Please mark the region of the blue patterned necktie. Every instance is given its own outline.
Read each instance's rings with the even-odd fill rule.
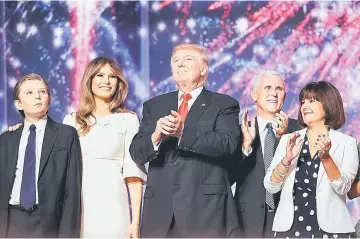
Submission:
[[[36,202],[35,178],[35,173],[36,151],[36,126],[32,124],[30,127],[30,133],[29,135],[25,153],[22,178],[20,198],[20,204],[27,210],[31,209]]]
[[[267,128],[267,132],[264,143],[264,158],[265,172],[266,172],[270,165],[273,158],[274,151],[275,145],[275,136],[274,132],[272,128],[272,124],[271,123],[267,123],[266,128]],[[266,201],[267,205],[273,209],[275,209],[275,206],[274,199],[273,195],[266,191]]]

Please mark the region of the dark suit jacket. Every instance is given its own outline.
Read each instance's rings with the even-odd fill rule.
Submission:
[[[256,119],[256,136],[252,145],[252,153],[247,157],[242,151],[242,141],[235,154],[238,160],[236,166],[232,168],[231,176],[236,182],[236,188],[234,197],[237,205],[242,232],[244,237],[256,237],[261,238],[265,219],[265,189],[263,185],[263,181],[265,176],[265,168],[263,158],[263,154],[260,139],[258,125]],[[299,123],[295,120],[289,118],[288,133],[301,129]],[[280,193],[274,195],[275,202],[275,206],[277,206],[280,198]],[[276,148],[280,140],[277,140],[275,145]]]
[[[48,117],[47,123],[44,136],[40,164],[39,175],[37,183],[38,187],[39,206],[40,214],[40,222],[43,229],[44,237],[80,237],[81,201],[81,187],[82,173],[81,152],[79,140],[76,130],[72,127],[57,123]],[[15,177],[15,173],[18,157],[19,145],[23,127],[21,127],[15,131],[3,133],[0,137],[0,237],[5,237],[8,218],[8,205]]]
[[[214,93],[204,89],[195,101],[188,114],[181,139],[179,145],[176,137],[170,137],[162,141],[158,151],[154,151],[151,135],[155,130],[157,120],[169,114],[171,110],[178,110],[178,92],[173,92],[156,97],[144,103],[143,110],[143,117],[139,131],[135,136],[130,147],[130,152],[135,162],[139,164],[149,163],[148,181],[144,197],[144,204],[141,231],[141,237],[165,237],[174,214],[176,223],[183,237],[214,237],[237,236],[239,225],[234,202],[231,191],[227,169],[228,156],[235,151],[240,139],[240,131],[238,121],[239,106],[238,102],[229,96]]]

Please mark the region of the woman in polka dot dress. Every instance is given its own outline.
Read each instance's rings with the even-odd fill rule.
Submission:
[[[281,190],[281,198],[275,216],[273,224],[274,237],[279,238],[350,238],[354,230],[350,215],[346,206],[346,196],[356,175],[359,163],[356,142],[354,138],[334,130],[342,127],[345,122],[345,115],[340,94],[336,88],[328,82],[321,81],[314,83],[309,83],[301,92],[299,98],[301,105],[299,113],[299,122],[305,128],[290,135],[284,135],[280,141],[271,164],[264,180],[264,187],[271,193],[276,193]]]
[[[304,143],[301,151],[300,152],[299,159],[297,163],[294,187],[293,189],[294,205],[294,220],[292,228],[287,232],[279,232],[275,233],[275,237],[280,238],[290,237],[315,238],[328,238],[326,237],[334,238],[341,237],[349,238],[349,234],[330,234],[323,231],[320,228],[317,221],[316,210],[316,188],[319,166],[321,162],[317,154],[312,159],[309,150],[309,141],[305,135]]]

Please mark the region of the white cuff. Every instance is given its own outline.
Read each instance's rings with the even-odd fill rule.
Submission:
[[[162,141],[160,141],[157,145],[153,142],[152,142],[154,150],[154,151],[158,151],[160,145]]]
[[[250,151],[248,153],[243,147],[242,149],[242,153],[243,151],[244,155],[248,157],[252,152],[252,147],[250,147]]]

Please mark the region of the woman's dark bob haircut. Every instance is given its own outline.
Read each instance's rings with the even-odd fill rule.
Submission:
[[[329,82],[325,81],[320,81],[316,82],[311,82],[306,85],[301,91],[299,95],[299,99],[300,105],[302,104],[303,100],[308,99],[314,99],[321,103],[324,109],[325,113],[325,125],[327,125],[331,128],[336,130],[341,128],[345,124],[346,120],[345,114],[343,106],[343,102],[340,94],[336,87]],[[308,126],[304,123],[301,111],[301,106],[298,114],[298,121],[303,128]]]

